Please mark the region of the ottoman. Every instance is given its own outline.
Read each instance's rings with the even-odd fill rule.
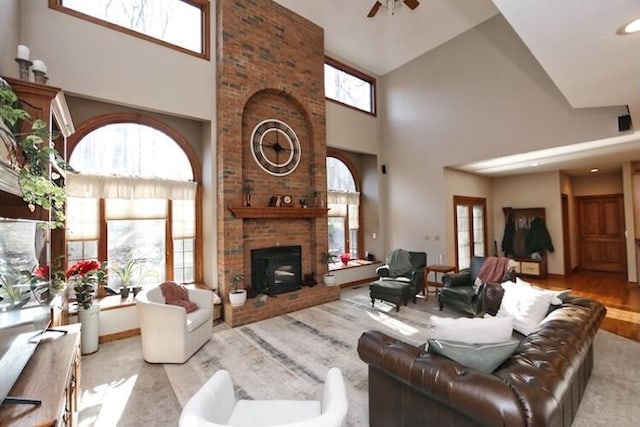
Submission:
[[[370,283],[369,287],[372,306],[373,307],[376,299],[387,301],[396,305],[396,311],[398,312],[401,304],[406,306],[411,296],[409,279],[404,280],[392,279],[381,279],[374,282]]]

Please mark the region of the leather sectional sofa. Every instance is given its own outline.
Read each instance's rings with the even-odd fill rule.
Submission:
[[[364,332],[357,345],[360,358],[369,365],[369,417],[371,426],[512,426],[545,427],[570,426],[580,403],[593,368],[593,340],[607,310],[597,301],[570,296],[561,306],[546,316],[538,328],[522,340],[511,357],[492,373],[485,373],[467,367],[439,355],[425,352],[424,346],[416,347],[376,331]]]

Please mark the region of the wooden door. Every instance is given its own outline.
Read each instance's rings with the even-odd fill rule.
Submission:
[[[587,270],[626,273],[626,250],[623,201],[623,196],[620,194],[610,195],[577,197],[578,217],[578,240],[579,268]]]

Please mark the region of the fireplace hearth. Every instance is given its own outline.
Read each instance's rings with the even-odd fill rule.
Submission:
[[[294,291],[300,289],[301,285],[301,246],[277,246],[251,250],[251,257],[252,285],[256,293],[262,294],[273,295]]]

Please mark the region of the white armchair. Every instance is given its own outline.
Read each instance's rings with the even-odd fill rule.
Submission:
[[[184,363],[201,347],[210,339],[213,331],[213,292],[200,289],[188,289],[189,299],[198,306],[198,310],[188,313],[183,307],[166,304],[159,285],[142,289],[135,298],[140,324],[143,356],[146,361],[152,363]]]
[[[345,425],[348,406],[345,386],[341,370],[335,367],[328,370],[325,380],[322,401],[274,400],[237,400],[235,395],[231,375],[225,370],[219,370],[192,396],[183,409],[179,422],[180,427],[270,426],[287,427],[340,427]]]

